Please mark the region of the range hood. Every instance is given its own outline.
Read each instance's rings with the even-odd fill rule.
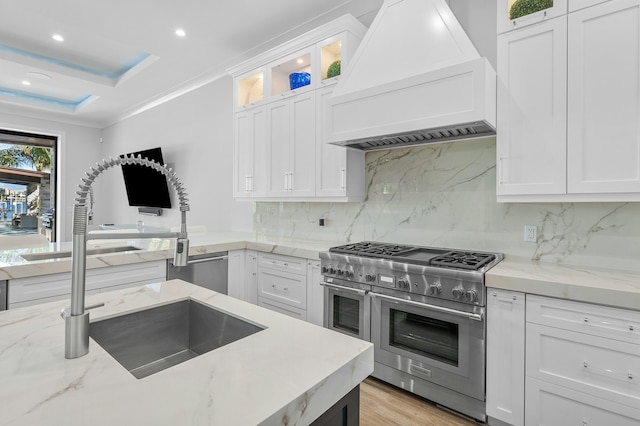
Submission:
[[[482,58],[444,0],[386,0],[381,8],[337,85],[327,105],[327,135],[329,143],[364,150],[386,149],[411,145],[495,135],[496,111],[496,74],[486,58]]]

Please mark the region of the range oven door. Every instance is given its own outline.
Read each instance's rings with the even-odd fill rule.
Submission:
[[[476,308],[475,312],[471,313],[410,301],[375,293],[370,293],[372,302],[372,338],[375,361],[405,372],[417,378],[425,380],[480,400],[485,400],[485,333],[484,308]]]
[[[367,289],[366,290],[339,285],[336,285],[337,279],[332,282],[320,282],[324,287],[324,312],[323,321],[324,327],[355,337],[368,341],[370,341],[370,303]]]

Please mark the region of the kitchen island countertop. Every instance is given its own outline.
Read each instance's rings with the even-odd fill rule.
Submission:
[[[42,424],[95,425],[131,424],[176,425],[210,425],[309,424],[367,377],[373,370],[373,349],[371,344],[178,280],[100,294],[87,297],[87,304],[104,302],[105,306],[91,310],[91,321],[190,298],[265,327],[262,331],[142,379],[137,379],[91,339],[89,355],[68,361],[64,356],[64,322],[58,314],[66,302],[54,302],[0,313],[0,399],[3,407],[0,425]]]

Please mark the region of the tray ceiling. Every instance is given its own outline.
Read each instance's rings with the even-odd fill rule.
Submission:
[[[226,69],[238,62],[344,13],[364,14],[377,11],[382,1],[350,0],[237,0],[225,2],[202,0],[173,1],[169,0],[114,0],[107,2],[90,2],[78,0],[0,0],[0,109],[6,112],[38,116],[99,127],[106,126],[178,94],[208,82],[224,74]],[[175,35],[179,27],[185,31],[185,37]],[[53,35],[63,36],[63,41],[54,40]]]

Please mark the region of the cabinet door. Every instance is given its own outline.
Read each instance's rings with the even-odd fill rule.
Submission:
[[[498,99],[497,168],[497,195],[546,194],[564,194],[566,190],[566,46],[567,26],[565,16],[498,36]]]
[[[326,142],[326,116],[327,100],[333,91],[333,87],[329,87],[320,89],[316,92],[317,114],[317,121],[318,125],[317,134],[317,151],[318,165],[316,179],[316,196],[346,196],[346,162],[347,154],[350,150]]]
[[[307,270],[307,321],[323,327],[324,303],[324,289],[320,284],[322,277],[319,260],[309,260]]]
[[[291,107],[291,132],[292,138],[290,142],[290,159],[291,159],[289,183],[289,192],[291,196],[309,196],[311,197],[315,195],[315,175],[316,159],[315,155],[316,139],[316,117],[315,92],[311,91],[303,94],[300,94],[290,99]]]
[[[242,300],[246,300],[245,291],[246,286],[245,283],[246,259],[245,250],[233,250],[228,252],[228,296]]]
[[[290,103],[285,100],[270,103],[267,108],[268,126],[268,168],[269,172],[268,191],[269,196],[285,197],[288,193],[289,183],[289,168],[290,160],[289,156],[290,136]]]
[[[487,386],[486,391],[487,415],[514,426],[520,426],[524,425],[525,373],[525,299],[524,294],[502,290],[488,289],[487,311]]]
[[[246,197],[262,195],[266,192],[265,158],[263,154],[266,150],[265,142],[266,116],[266,107],[256,107],[248,110],[236,113],[234,119],[234,197]]]
[[[247,250],[246,252],[245,265],[246,269],[245,284],[245,294],[246,298],[245,300],[251,303],[256,304],[258,303],[258,282],[258,256],[256,251],[252,250]]]
[[[640,0],[617,0],[607,2],[569,14],[569,32],[568,71],[570,77],[568,87],[568,193],[611,193],[640,192],[640,73]]]

